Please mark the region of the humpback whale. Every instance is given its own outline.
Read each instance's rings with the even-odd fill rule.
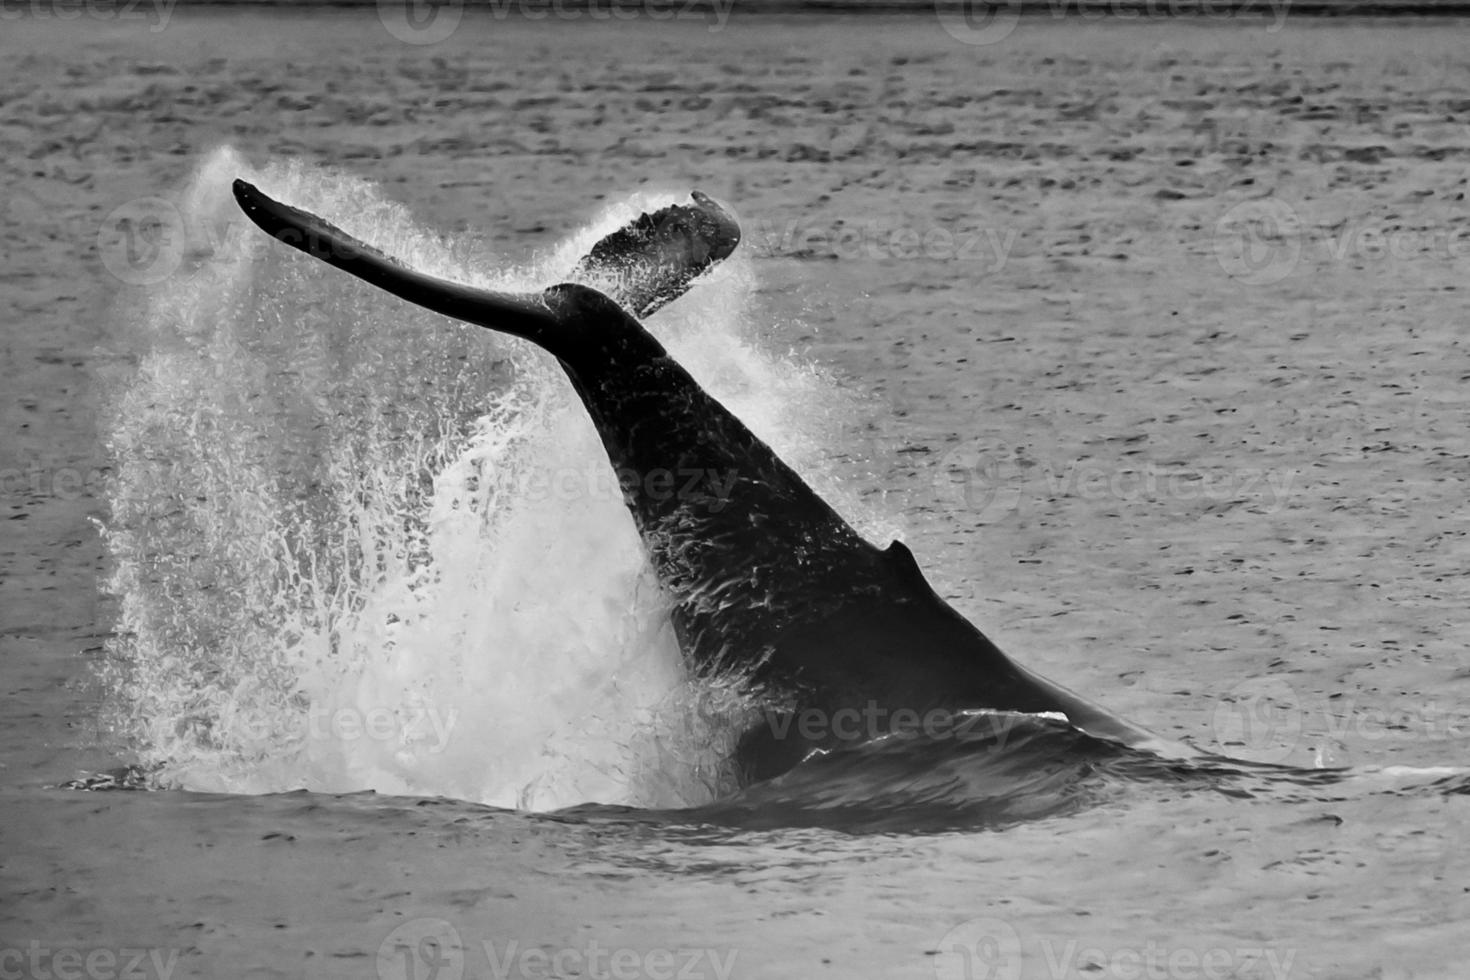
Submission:
[[[1016,663],[932,590],[910,550],[897,540],[881,548],[864,539],[790,467],[676,362],[639,320],[684,292],[712,265],[731,254],[739,241],[739,226],[714,200],[696,192],[690,204],[670,206],[602,240],[574,274],[609,282],[605,290],[567,281],[534,293],[504,293],[479,289],[416,272],[318,216],[274,200],[243,180],[232,187],[241,210],[265,233],[403,299],[452,318],[528,340],[556,357],[596,427],[658,580],[667,594],[674,629],[684,660],[697,675],[738,674],[775,707],[742,734],[735,754],[747,786],[783,774],[809,757],[900,732],[916,722],[1009,712],[1058,714],[1090,736],[1152,751],[1177,752],[1178,748]]]

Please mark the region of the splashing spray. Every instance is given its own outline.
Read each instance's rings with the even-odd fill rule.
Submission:
[[[590,801],[643,806],[699,805],[732,787],[728,758],[748,701],[733,684],[692,683],[683,669],[661,597],[595,431],[554,362],[532,346],[486,331],[449,324],[265,239],[233,207],[228,183],[241,175],[428,273],[491,288],[531,291],[562,279],[596,240],[669,196],[638,193],[616,203],[539,261],[498,271],[466,268],[453,243],[434,238],[366,181],[292,165],[254,169],[226,147],[202,162],[179,205],[192,247],[179,273],[150,288],[119,330],[136,363],[112,395],[106,441],[116,463],[105,532],[121,614],[105,668],[111,726],[169,786],[231,792],[378,790],[544,810]],[[691,372],[829,496],[856,509],[821,462],[849,407],[812,368],[771,359],[741,340],[751,272],[738,254],[723,271],[649,323]]]

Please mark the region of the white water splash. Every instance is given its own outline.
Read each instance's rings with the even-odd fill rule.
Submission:
[[[116,463],[106,538],[116,566],[110,584],[122,610],[106,671],[118,730],[167,783],[193,789],[259,793],[299,788],[450,796],[507,806],[554,808],[587,801],[663,807],[704,802],[726,787],[738,692],[693,687],[684,674],[658,591],[594,430],[552,358],[525,343],[434,317],[267,239],[235,209],[228,183],[241,175],[284,201],[315,211],[420,270],[478,285],[531,290],[559,280],[597,239],[670,196],[638,195],[616,203],[538,263],[497,273],[463,267],[453,246],[421,230],[370,183],[287,165],[256,170],[226,148],[207,158],[180,201],[194,256],[182,272],[154,289],[120,326],[138,363],[115,393],[107,441]],[[741,340],[751,272],[738,256],[649,323],[688,369],[843,509],[859,509],[833,477],[826,449],[853,408],[817,371],[770,359]]]

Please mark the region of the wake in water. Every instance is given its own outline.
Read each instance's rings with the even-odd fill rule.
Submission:
[[[734,787],[727,760],[746,702],[736,687],[688,681],[659,594],[594,430],[553,361],[526,344],[445,325],[435,316],[383,297],[263,239],[240,215],[229,195],[229,179],[245,173],[309,207],[353,216],[351,231],[428,272],[489,288],[530,289],[563,279],[592,244],[659,200],[643,194],[618,202],[534,265],[493,270],[463,262],[463,247],[427,235],[371,185],[351,178],[277,165],[258,172],[227,149],[206,160],[183,199],[182,212],[201,252],[190,270],[154,290],[127,324],[137,367],[116,389],[107,441],[116,465],[105,537],[116,567],[109,584],[121,607],[106,669],[114,727],[169,786],[238,792],[382,790],[544,810],[587,801],[661,807],[706,803]],[[738,261],[655,321],[676,356],[850,511],[861,512],[831,473],[823,451],[852,408],[815,372],[767,358],[740,339],[751,283]]]

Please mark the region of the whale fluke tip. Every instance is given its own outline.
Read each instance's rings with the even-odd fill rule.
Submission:
[[[245,214],[260,223],[254,216],[262,209],[264,200],[269,200],[257,187],[241,178],[235,178],[231,184],[232,193],[238,205]]]

